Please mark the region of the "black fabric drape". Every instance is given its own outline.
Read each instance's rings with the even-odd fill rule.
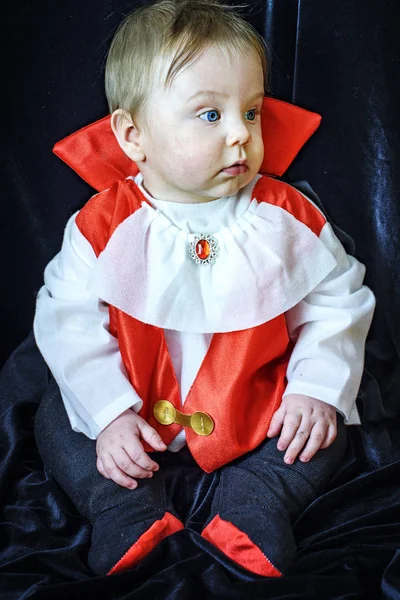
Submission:
[[[329,217],[355,240],[355,254],[367,267],[366,282],[376,294],[377,306],[367,346],[365,371],[358,403],[364,427],[351,429],[351,452],[326,493],[303,513],[295,525],[299,559],[292,573],[281,580],[263,580],[234,567],[194,532],[184,531],[164,540],[135,570],[111,577],[91,577],[85,563],[90,534],[88,525],[53,482],[46,477],[33,439],[33,418],[48,381],[48,372],[30,333],[36,294],[42,283],[44,266],[60,248],[63,229],[69,216],[89,198],[93,191],[51,153],[54,142],[107,113],[103,90],[103,63],[110,36],[124,13],[141,2],[126,3],[121,0],[41,1],[9,4],[2,22],[7,51],[3,63],[3,217],[1,221],[2,290],[2,321],[0,395],[1,426],[0,445],[0,599],[122,598],[313,598],[400,598],[400,286],[399,113],[400,99],[398,34],[400,17],[397,0],[349,0],[335,3],[318,0],[268,0],[248,3],[244,13],[268,42],[271,62],[270,87],[274,96],[322,114],[322,126],[305,146],[285,176],[291,181],[307,180],[319,196]]]

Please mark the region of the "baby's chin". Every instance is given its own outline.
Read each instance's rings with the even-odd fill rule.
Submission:
[[[232,196],[236,194],[255,178],[255,174],[247,172],[247,173],[233,177],[216,178],[208,182],[208,184],[202,186],[200,182],[189,189],[183,185],[176,187],[176,193],[169,192],[168,197],[166,194],[157,196],[168,200],[183,203],[204,203],[213,201],[223,197]]]
[[[216,198],[221,197],[234,195],[244,188],[247,184],[251,182],[256,175],[248,172],[245,174],[236,176],[228,179],[216,187],[214,191],[216,195]]]

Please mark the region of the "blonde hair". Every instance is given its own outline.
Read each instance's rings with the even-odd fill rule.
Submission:
[[[129,14],[119,26],[112,40],[106,61],[105,78],[105,87],[110,113],[119,108],[127,110],[135,121],[139,118],[150,94],[161,61],[171,61],[163,84],[168,86],[183,68],[196,60],[206,50],[214,44],[223,52],[234,58],[239,58],[245,54],[253,51],[259,58],[266,82],[267,72],[266,46],[263,39],[252,26],[234,12],[231,6],[221,4],[218,0],[160,0],[154,4],[140,8]]]

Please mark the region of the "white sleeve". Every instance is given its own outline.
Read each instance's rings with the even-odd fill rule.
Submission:
[[[37,344],[59,386],[72,428],[93,439],[113,420],[128,408],[139,411],[143,403],[130,383],[121,356],[117,339],[110,333],[108,306],[86,289],[90,272],[96,261],[96,256],[90,244],[79,230],[75,222],[76,214],[68,221],[61,250],[45,268],[45,283],[38,293],[34,323],[34,333]]]
[[[365,267],[353,257],[347,254],[328,223],[322,229],[320,238],[336,259],[337,265],[321,283],[297,305],[286,313],[286,320],[289,334],[295,344],[287,369],[288,384],[283,396],[294,393],[307,395],[324,401],[334,406],[344,417],[346,422],[360,423],[355,403],[363,371],[365,343],[375,307],[375,298],[370,289],[362,284],[364,279]]]

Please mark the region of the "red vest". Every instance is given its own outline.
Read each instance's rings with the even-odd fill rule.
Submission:
[[[139,414],[154,428],[168,445],[182,428],[179,424],[162,425],[153,417],[153,407],[158,400],[169,400],[178,410],[189,415],[197,411],[207,412],[214,420],[214,429],[209,436],[200,436],[190,428],[186,428],[187,444],[195,460],[205,471],[210,472],[255,448],[265,439],[272,416],[279,406],[286,384],[285,374],[292,348],[284,313],[259,326],[246,330],[214,334],[210,346],[182,408],[180,401],[180,391],[166,343],[163,329],[142,322],[109,305],[111,333],[118,338],[122,358],[132,386],[143,401],[143,406]],[[109,189],[93,197],[78,214],[76,222],[79,229],[89,242],[97,256],[103,251],[117,226],[147,201],[130,178],[116,183]],[[318,235],[326,221],[320,212],[295,189],[277,180],[264,176],[256,184],[252,194],[259,201],[271,203],[289,212]],[[153,449],[146,445],[146,452]]]

